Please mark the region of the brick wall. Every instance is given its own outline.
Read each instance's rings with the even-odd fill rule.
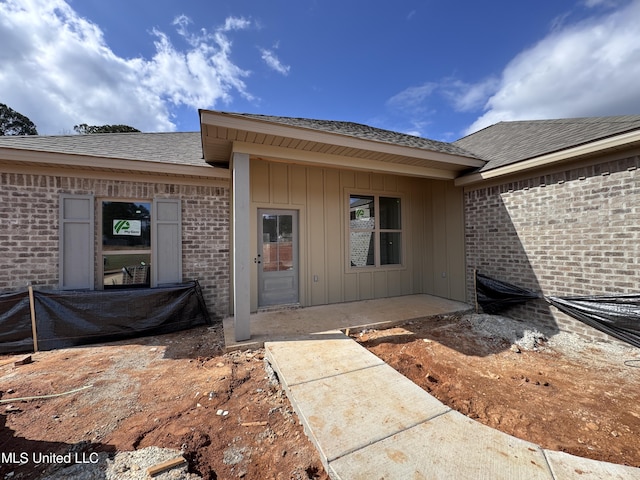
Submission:
[[[37,290],[58,289],[59,231],[59,197],[60,193],[77,194],[93,194],[98,199],[102,198],[131,200],[161,198],[178,198],[182,199],[183,281],[198,279],[211,314],[217,317],[226,316],[229,311],[229,193],[227,188],[211,186],[198,186],[105,180],[0,172],[0,294],[24,289],[30,281]],[[96,242],[100,241],[96,224]]]
[[[640,157],[633,156],[575,168],[550,174],[477,189],[468,189],[465,193],[467,284],[468,298],[473,300],[473,271],[476,267],[481,273],[548,295],[561,296],[636,293],[640,291],[640,183]],[[608,340],[612,338],[558,311],[543,300],[538,300],[510,310],[507,314],[537,328],[550,335],[559,330],[568,330],[593,340]]]

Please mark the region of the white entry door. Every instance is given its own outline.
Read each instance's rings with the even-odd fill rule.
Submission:
[[[298,212],[294,210],[282,210],[258,209],[258,254],[257,258],[258,268],[258,301],[260,307],[295,303],[299,302],[298,281]]]

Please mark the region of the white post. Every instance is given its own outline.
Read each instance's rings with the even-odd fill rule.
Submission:
[[[233,208],[233,263],[234,285],[234,319],[235,341],[249,340],[251,336],[250,329],[250,261],[251,257],[250,246],[250,185],[249,181],[250,169],[249,155],[242,153],[233,153],[233,192],[232,196]]]

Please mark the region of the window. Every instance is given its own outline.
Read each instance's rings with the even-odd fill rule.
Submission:
[[[64,290],[75,289],[151,287],[182,282],[181,200],[176,199],[133,200],[129,201],[115,200],[101,200],[96,203],[92,195],[61,194],[60,202],[60,288]],[[98,213],[97,226],[94,220],[94,209]],[[94,265],[99,273],[94,277]],[[93,241],[97,234],[100,241]],[[94,245],[98,247],[94,255]]]
[[[139,202],[102,201],[102,249],[103,285],[104,289],[119,288],[150,287],[151,249],[151,203]]]
[[[402,237],[401,198],[375,195],[362,195],[352,194],[349,199],[350,203],[350,213],[349,230],[350,240],[349,245],[350,263],[351,267],[369,267],[395,265],[402,265]]]

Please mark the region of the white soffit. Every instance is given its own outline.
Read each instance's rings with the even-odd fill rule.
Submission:
[[[263,120],[208,111],[201,111],[203,146],[206,160],[212,161],[208,152],[240,151],[259,157],[311,164],[361,169],[433,178],[441,178],[452,179],[458,176],[460,171],[485,165],[485,161],[448,153],[360,138],[347,135],[276,123]],[[233,138],[218,138],[231,131],[251,132],[241,143]],[[292,146],[283,147],[269,143],[276,138],[293,139]],[[328,145],[346,153],[340,154],[325,153]],[[207,126],[215,127],[215,139],[208,136],[209,130]]]

